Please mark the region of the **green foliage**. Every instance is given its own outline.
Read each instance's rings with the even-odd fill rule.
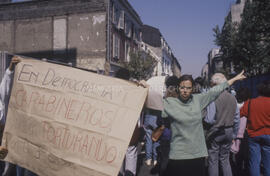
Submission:
[[[234,24],[232,23],[230,15],[226,18],[222,31],[219,30],[218,26],[213,29],[215,37],[216,37],[215,41],[216,45],[220,46],[225,69],[229,66],[230,62],[234,63],[236,71],[243,69],[247,72],[252,75],[259,74],[270,71],[270,17],[270,0],[254,0],[251,2],[247,0],[242,15],[242,19],[240,24]]]
[[[240,50],[239,51],[241,55],[245,58],[240,61],[244,65],[249,69],[251,74],[259,74],[268,70],[270,66],[269,64],[270,58],[269,48],[270,40],[270,17],[269,19],[270,11],[270,0],[265,0],[255,1],[251,2],[247,1],[242,17],[242,21],[239,30],[239,46]]]
[[[130,60],[129,62],[125,62],[124,61],[123,66],[130,71],[131,77],[136,78],[134,79],[140,80],[144,79],[145,80],[151,77],[155,67],[157,63],[157,61],[152,57],[148,54],[142,51],[137,51],[139,52],[131,52],[130,55]]]
[[[221,57],[223,61],[224,65],[224,70],[227,70],[230,65],[230,61],[231,63],[237,55],[237,51],[235,49],[235,42],[237,39],[237,30],[238,24],[236,23],[232,23],[231,15],[230,14],[225,18],[225,22],[221,31],[217,25],[213,30],[215,34],[213,35],[216,37],[215,42],[216,45],[220,46],[220,50],[222,54]]]

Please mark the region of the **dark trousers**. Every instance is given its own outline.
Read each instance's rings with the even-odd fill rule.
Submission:
[[[1,176],[4,171],[5,167],[5,161],[0,161],[0,174]]]
[[[167,166],[169,159],[170,143],[170,141],[168,140],[161,139],[160,141],[160,145],[157,149],[158,153],[158,164],[156,166],[157,171],[159,176],[164,176],[164,173],[167,167]]]
[[[230,156],[230,161],[232,169],[233,175],[234,176],[247,176],[249,175],[248,170],[248,145],[247,136],[245,136],[241,141],[239,152],[236,154],[231,153]]]
[[[232,176],[232,172],[230,164],[229,155],[230,157],[230,149],[232,140],[233,132],[233,128],[226,128],[208,143],[210,143],[208,150],[209,155],[208,160],[208,172],[209,176],[218,176],[219,172],[219,167],[221,168],[223,175],[228,176]]]
[[[205,158],[197,158],[195,159],[177,160],[169,160],[164,176],[204,176],[205,170]]]
[[[2,173],[2,176],[16,176],[16,165],[15,165],[11,163],[5,162],[5,166],[6,164],[5,168],[6,166],[7,168],[6,172]]]

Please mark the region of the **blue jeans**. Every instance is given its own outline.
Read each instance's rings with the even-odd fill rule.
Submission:
[[[154,129],[157,128],[157,116],[151,115],[145,115],[144,124],[144,129],[146,133],[146,143],[145,145],[146,159],[150,159],[157,160],[157,148],[159,145],[159,141],[157,142],[153,142],[151,137]]]
[[[264,171],[264,176],[270,176],[270,135],[260,135],[262,136],[250,137],[248,138],[249,152],[249,168],[250,176],[260,176],[260,166],[262,160],[262,163]]]

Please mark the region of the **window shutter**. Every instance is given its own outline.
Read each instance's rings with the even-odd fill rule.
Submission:
[[[120,13],[119,21],[118,26],[119,29],[124,29],[124,18],[125,14],[124,16],[124,10],[121,10]]]

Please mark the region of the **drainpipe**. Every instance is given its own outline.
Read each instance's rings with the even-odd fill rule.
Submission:
[[[107,50],[106,48],[107,53],[107,57],[106,60],[107,64],[111,65],[110,64],[110,56],[111,54],[110,55],[111,47],[110,42],[111,40],[110,35],[111,37],[110,24],[111,26],[110,22],[111,23],[110,17],[111,19],[111,12],[110,8],[111,4],[111,0],[107,0],[107,45],[106,43],[107,47],[106,46]]]

